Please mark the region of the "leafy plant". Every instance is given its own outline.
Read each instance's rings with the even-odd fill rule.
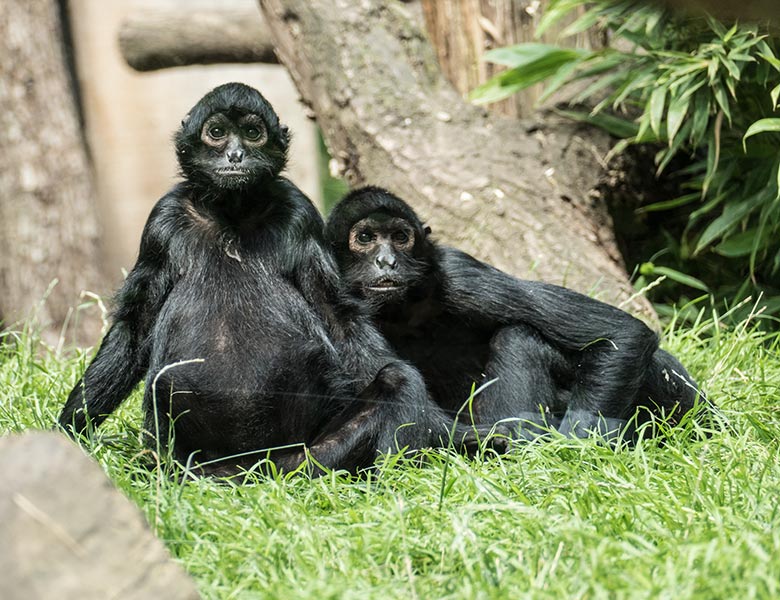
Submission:
[[[600,126],[621,139],[612,154],[625,150],[631,144],[656,144],[659,148],[655,156],[657,175],[671,170],[683,179],[681,196],[642,206],[639,212],[686,211],[688,220],[678,240],[663,257],[671,266],[659,267],[648,261],[640,269],[644,276],[664,275],[686,286],[710,291],[719,297],[737,300],[762,291],[772,312],[780,312],[780,289],[771,283],[780,270],[780,64],[778,43],[756,25],[736,24],[728,26],[708,16],[689,16],[633,0],[551,0],[538,31],[539,35],[572,10],[586,8],[583,14],[563,31],[562,36],[570,36],[595,26],[606,30],[611,46],[596,50],[566,49],[544,44],[527,44],[494,50],[485,59],[510,67],[471,93],[476,103],[494,102],[542,80],[547,83],[542,101],[568,84],[579,80],[579,89],[568,98],[572,105],[588,105],[589,111],[567,110],[563,114]]]

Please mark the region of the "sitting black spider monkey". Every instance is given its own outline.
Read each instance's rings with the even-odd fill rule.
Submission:
[[[326,224],[326,236],[335,252],[344,285],[350,293],[374,306],[374,320],[399,356],[419,368],[436,402],[448,411],[458,410],[474,385],[493,380],[472,404],[474,421],[485,425],[507,419],[522,420],[516,435],[529,439],[539,435],[541,426],[557,428],[562,434],[583,437],[594,431],[610,440],[620,433],[630,438],[634,427],[663,412],[673,422],[695,406],[699,394],[694,382],[677,359],[658,347],[657,336],[645,324],[620,309],[559,286],[514,278],[456,249],[433,243],[419,218],[407,203],[382,188],[367,187],[350,192],[333,210]]]
[[[373,464],[378,452],[405,445],[412,449],[443,443],[453,421],[430,400],[420,373],[396,357],[359,304],[340,292],[337,268],[323,238],[323,222],[310,200],[291,182],[279,174],[285,168],[289,134],[264,96],[246,85],[233,83],[216,87],[194,106],[174,138],[183,180],[157,202],[144,228],[137,262],[117,294],[113,322],[91,364],[68,398],[58,422],[73,435],[99,425],[146,375],[144,428],[164,446],[172,439],[172,457],[181,464],[195,460],[194,473],[231,477],[269,456],[281,470],[294,470],[305,460],[304,443],[318,464],[353,471]],[[471,431],[464,425],[457,434],[468,437]]]

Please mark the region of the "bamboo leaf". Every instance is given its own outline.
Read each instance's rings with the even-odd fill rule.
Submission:
[[[631,71],[631,79],[627,80],[626,84],[617,90],[613,103],[613,107],[616,108],[622,105],[630,95],[636,91],[653,84],[655,80],[654,72],[636,71]]]
[[[634,138],[625,138],[618,141],[610,150],[605,157],[603,161],[608,165],[612,159],[626,150],[635,140]]]
[[[702,93],[695,96],[693,112],[693,122],[691,134],[691,141],[694,146],[698,146],[703,139],[706,132],[710,117],[709,97],[706,93]]]
[[[523,45],[513,47],[512,53],[498,54],[501,60],[510,60],[511,55],[515,61],[528,60],[518,66],[498,74],[483,84],[474,89],[470,94],[470,99],[477,104],[487,104],[506,98],[519,91],[542,81],[555,74],[559,69],[573,60],[577,59],[582,55],[582,51],[566,50],[540,44],[534,44],[526,54]]]
[[[545,90],[538,100],[539,104],[545,101],[556,92],[566,84],[575,78],[575,74],[577,70],[581,65],[583,61],[588,60],[589,56],[585,56],[574,60],[560,67],[556,73],[547,79]]]
[[[495,49],[488,52],[483,57],[485,61],[510,67],[520,67],[542,59],[553,60],[557,58],[563,61],[580,57],[588,53],[586,50],[560,47],[548,44],[534,43],[524,43]]]
[[[587,63],[585,68],[578,75],[578,77],[585,78],[595,76],[618,67],[625,67],[626,63],[633,58],[625,54],[608,49],[594,54],[593,59]]]
[[[757,228],[753,228],[730,237],[714,247],[714,251],[723,256],[734,258],[750,255],[753,251],[757,240]],[[765,240],[760,246],[766,246]]]
[[[760,55],[768,57],[775,58],[775,55],[771,48],[763,37],[756,43]]]
[[[772,108],[775,109],[778,107],[778,99],[780,96],[780,84],[779,84],[770,91],[770,97],[772,101]]]
[[[711,59],[708,64],[708,77],[711,85],[713,83],[717,75],[718,69],[718,61],[715,59]]]
[[[667,114],[667,135],[668,136],[670,147],[678,131],[689,108],[690,100],[685,97],[678,97],[671,100],[669,106]]]
[[[772,204],[764,204],[759,219],[759,224],[757,233],[754,237],[753,247],[750,256],[750,270],[751,276],[755,273],[756,259],[759,251],[768,245],[767,235],[765,235],[767,223],[773,211],[773,207]],[[777,199],[778,195],[774,197]]]
[[[736,22],[732,27],[726,34],[723,38],[723,43],[727,43],[734,35],[737,31],[738,27],[738,25]]]
[[[601,18],[599,13],[595,9],[587,12],[564,29],[561,34],[562,37],[569,37],[578,34],[591,28],[598,23],[599,19]]]
[[[725,115],[729,122],[731,122],[731,116],[729,104],[728,97],[725,91],[722,86],[715,86],[714,92],[715,98],[723,113]]]
[[[731,77],[733,79],[738,81],[740,78],[740,71],[736,64],[731,60],[725,57],[720,57],[719,59],[726,69]]]
[[[652,92],[646,109],[650,117],[650,127],[656,135],[660,137],[660,131],[664,108],[667,91],[667,87],[658,87]]]
[[[706,19],[709,26],[718,37],[722,39],[726,37],[727,31],[723,25],[713,18],[707,15]]]
[[[668,165],[671,160],[677,153],[688,138],[692,125],[693,124],[689,121],[683,125],[679,135],[671,141],[670,147],[662,152],[663,157],[659,164],[656,172],[658,177]]]
[[[746,152],[746,141],[748,138],[760,133],[773,132],[780,132],[780,118],[764,118],[766,119],[761,119],[753,123],[748,129],[743,138],[743,148]]]
[[[641,207],[635,211],[638,214],[663,211],[675,208],[689,204],[700,199],[700,192],[693,192],[695,193],[686,194],[674,199],[655,203]]]
[[[654,143],[659,141],[659,137],[654,133],[652,131],[650,127],[649,120],[643,117],[640,119],[638,132],[637,132],[635,141],[638,143]]]
[[[540,37],[544,32],[574,9],[582,5],[581,0],[561,0],[559,1],[550,3],[545,10],[540,23],[536,30],[535,37]]]
[[[756,62],[756,58],[750,55],[738,52],[733,51],[728,53],[728,58],[733,61]]]
[[[652,35],[654,30],[658,24],[662,16],[661,11],[655,10],[648,15],[646,20],[645,27],[645,35],[648,36]]]
[[[694,254],[698,253],[717,239],[722,237],[729,233],[733,228],[761,204],[764,199],[763,191],[746,200],[732,202],[726,205],[722,214],[711,223],[702,233],[697,243]]]
[[[780,72],[780,60],[772,54],[762,52],[758,54],[762,58],[774,68]]]
[[[719,194],[708,201],[701,207],[692,212],[689,217],[689,221],[697,221],[701,217],[711,212],[726,199],[727,195],[725,194]]]
[[[602,89],[613,86],[618,82],[622,80],[625,76],[621,71],[610,75],[606,75],[596,79],[586,88],[581,92],[573,97],[571,101],[574,104],[578,104],[584,102],[593,96]],[[594,110],[593,112],[599,112]]]
[[[636,124],[621,118],[615,116],[604,114],[589,114],[584,112],[565,110],[558,110],[557,113],[577,121],[586,122],[601,128],[616,137],[623,138],[628,138],[637,134],[638,128]]]
[[[640,272],[644,275],[662,275],[674,281],[705,292],[710,291],[705,283],[698,279],[671,268],[661,266],[657,266],[652,263],[643,263],[640,268]]]
[[[780,199],[780,163],[778,163],[777,171],[776,174],[777,196],[776,195],[775,201],[776,201]]]
[[[490,79],[470,92],[469,99],[476,104],[481,105],[496,102],[504,99],[510,96],[531,84],[524,85],[512,78],[516,75],[516,80],[521,80],[522,76],[514,70],[504,72]]]

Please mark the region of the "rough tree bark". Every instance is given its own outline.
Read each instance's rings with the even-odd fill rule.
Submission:
[[[617,250],[608,213],[593,191],[604,171],[603,157],[610,146],[608,136],[547,115],[534,121],[502,120],[464,102],[442,75],[433,52],[409,8],[398,2],[330,0],[259,0],[281,60],[288,68],[305,101],[312,106],[331,152],[351,184],[371,183],[388,187],[412,203],[429,222],[438,238],[461,248],[513,274],[564,284],[614,303],[627,302],[626,308],[650,315],[652,310],[643,298],[635,298]]]
[[[28,317],[41,302],[54,280],[59,280],[49,294],[46,303],[38,308],[37,316],[47,340],[56,340],[72,306],[78,304],[81,290],[102,291],[98,256],[95,202],[90,172],[63,55],[60,20],[56,0],[7,0],[0,5],[0,157],[0,317],[6,326]],[[90,317],[82,312],[78,315],[77,339],[95,339],[99,313],[95,309]]]
[[[217,4],[210,0],[188,0],[186,12],[180,6],[151,9],[146,7],[128,15],[122,23],[119,33],[120,50],[127,63],[136,70],[143,71],[193,64],[207,64],[225,62],[276,62],[268,31],[256,4],[251,0],[223,0]]]

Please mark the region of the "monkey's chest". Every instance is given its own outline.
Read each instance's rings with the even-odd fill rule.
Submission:
[[[211,263],[183,274],[169,295],[156,323],[155,343],[158,356],[168,362],[196,357],[208,357],[210,363],[245,378],[263,380],[274,379],[275,372],[295,363],[295,357],[302,353],[322,351],[327,342],[321,321],[299,292],[287,279],[263,265],[242,264],[234,265],[229,262],[224,265]]]

